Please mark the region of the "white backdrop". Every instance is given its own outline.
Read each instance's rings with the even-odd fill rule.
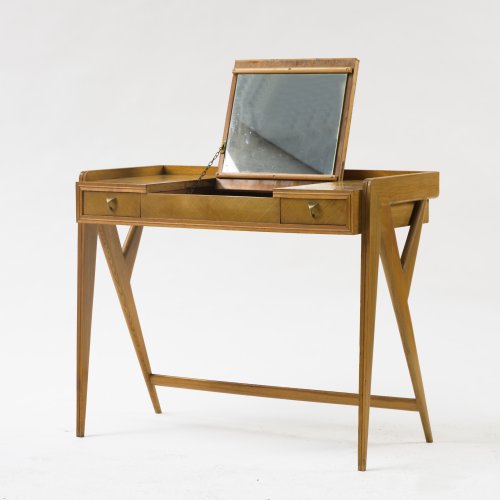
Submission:
[[[0,145],[2,237],[0,251],[1,348],[0,497],[10,499],[169,498],[173,499],[462,498],[498,498],[500,411],[497,362],[500,345],[497,186],[500,179],[498,163],[499,6],[495,1],[262,1],[16,1],[0,0]],[[155,164],[204,165],[220,144],[234,58],[358,57],[361,61],[346,168],[428,169],[441,171],[441,197],[431,203],[431,223],[424,228],[410,301],[435,440],[426,446],[417,413],[372,410],[367,474],[356,473],[357,408],[158,389],[165,414],[154,416],[101,252],[98,256],[86,440],[74,438],[74,397],[76,297],[76,237],[74,185],[81,170]],[[357,391],[359,238],[205,231],[145,229],[133,282],[154,372],[348,391]],[[373,393],[411,396],[411,387],[385,283],[380,281],[373,383]]]

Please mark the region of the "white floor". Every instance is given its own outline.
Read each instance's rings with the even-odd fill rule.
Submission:
[[[89,408],[88,435],[83,439],[74,438],[72,411],[57,415],[52,406],[22,414],[1,429],[0,452],[0,498],[9,500],[102,499],[263,499],[414,499],[499,499],[500,427],[498,421],[471,424],[433,420],[435,443],[425,444],[417,414],[372,410],[368,473],[356,472],[356,408],[258,399],[161,389],[161,400],[166,413],[155,416],[145,399],[134,412],[126,401],[110,395],[106,412],[94,405]],[[124,403],[125,408],[109,409],[112,401]]]

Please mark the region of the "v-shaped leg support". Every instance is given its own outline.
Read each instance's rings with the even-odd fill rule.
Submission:
[[[390,205],[384,206],[382,212],[381,257],[393,306],[415,395],[425,435],[426,441],[430,443],[433,439],[430,424],[422,379],[408,301],[410,288],[422,224],[425,202],[419,201],[415,208],[409,233],[403,254],[400,260]]]
[[[135,303],[130,282],[132,272],[142,232],[142,227],[131,227],[125,243],[122,250],[116,225],[98,225],[98,231],[100,240],[113,280],[122,309],[137,356],[153,406],[156,413],[162,413],[156,390],[150,379],[151,369]]]
[[[427,442],[432,442],[432,435],[410,313],[408,299],[418,248],[426,204],[425,200],[416,201],[405,246],[400,259],[390,204],[369,184],[364,194],[363,215],[364,225],[362,233],[361,264],[360,354],[359,377],[358,444],[358,469],[362,471],[366,470],[373,356],[374,336],[379,256],[382,261],[405,354],[418,408]]]
[[[142,233],[142,227],[136,226],[131,227],[122,249],[116,225],[80,224],[78,228],[78,301],[77,336],[77,417],[76,434],[80,437],[84,437],[86,410],[92,310],[94,284],[97,234],[99,236],[131,337],[155,412],[161,414],[161,409],[158,399],[155,386],[150,382],[151,369],[133,296],[130,281]]]

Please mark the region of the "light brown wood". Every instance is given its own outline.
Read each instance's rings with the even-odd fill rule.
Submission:
[[[140,199],[140,194],[134,193],[99,192],[89,191],[85,191],[83,195],[83,215],[113,215],[125,217],[139,217],[141,214]],[[109,204],[112,200],[114,205]]]
[[[240,231],[267,232],[308,234],[327,234],[350,235],[360,233],[351,229],[347,226],[340,226],[304,224],[289,224],[256,222],[204,220],[200,219],[179,219],[142,217],[138,218],[103,216],[81,216],[78,220],[83,223],[87,223],[107,225],[138,225],[154,227],[165,227]]]
[[[352,67],[307,67],[302,67],[273,68],[237,68],[233,69],[233,73],[238,74],[257,74],[261,73],[276,74],[283,74],[292,73],[299,74],[308,73],[345,74],[354,72]]]
[[[439,172],[415,172],[413,173],[406,173],[399,175],[389,175],[381,177],[369,177],[364,180],[365,186],[370,185],[374,185],[378,196],[380,204],[394,204],[413,201],[419,201],[437,197],[439,194]]]
[[[198,180],[200,174],[187,176],[182,181],[181,176],[178,175],[178,181],[174,182],[170,181],[171,176],[165,174],[165,181],[147,185],[146,190],[147,193],[157,193],[175,191],[187,193],[190,192],[191,188],[196,187],[203,188],[212,186],[215,181],[215,174],[209,171],[202,180]]]
[[[382,224],[381,255],[390,294],[401,338],[420,415],[426,440],[429,443],[433,441],[418,356],[410,313],[407,300],[408,294],[408,282],[403,270],[399,256],[396,238],[392,222],[391,212],[388,206],[382,206]]]
[[[373,351],[373,334],[375,318],[378,260],[381,255],[398,324],[426,438],[427,442],[432,442],[432,437],[412,327],[410,314],[407,302],[408,284],[402,269],[396,242],[390,204],[413,201],[424,201],[428,198],[436,197],[439,192],[439,177],[437,173],[406,173],[399,176],[381,176],[364,179],[364,187],[362,225],[361,315],[360,348],[360,396],[358,442],[358,470],[366,470],[366,464]]]
[[[232,190],[245,191],[258,191],[273,192],[273,196],[279,188],[295,186],[308,183],[308,181],[300,180],[272,179],[216,179],[215,184],[215,189],[225,190],[228,192]]]
[[[280,223],[280,204],[278,200],[271,197],[231,196],[184,194],[167,194],[150,194],[142,196],[142,216],[146,218],[185,219],[196,219],[201,217],[207,221],[218,221]]]
[[[78,246],[77,291],[77,373],[76,382],[77,388],[76,435],[83,438],[85,431],[85,427],[90,348],[92,315],[96,258],[97,226],[85,224],[78,224]]]
[[[231,394],[302,401],[359,406],[359,395],[355,393],[339,392],[285,387],[251,384],[199,379],[153,374],[150,379],[154,385],[161,386]],[[370,401],[372,407],[413,411],[417,411],[416,399],[373,395]]]
[[[309,68],[324,67],[334,68],[337,67],[346,67],[353,68],[358,60],[354,58],[307,58],[305,59],[262,59],[240,60],[236,60],[234,64],[234,69],[254,68],[252,69],[271,68],[286,68],[290,67],[295,68],[305,67]]]
[[[301,182],[297,185],[283,186],[276,186],[273,191],[273,196],[283,198],[311,197],[310,196],[321,198],[330,198],[338,196],[344,196],[352,192],[359,192],[363,191],[363,183],[364,179],[360,180],[348,181],[342,182],[338,181],[334,182],[328,181],[317,182],[313,183],[309,182]]]
[[[272,191],[273,197],[302,198],[334,198],[338,196],[347,196],[351,193],[362,192],[365,180],[382,177],[401,177],[398,171],[351,171],[347,170],[345,175],[346,179],[342,182],[325,182],[317,183],[300,180],[224,179],[203,179],[202,186],[213,186],[217,190],[230,195],[231,189],[250,191]],[[172,174],[163,174],[156,176],[144,176],[140,168],[134,169],[135,177],[118,178],[81,182],[77,184],[80,194],[77,198],[78,202],[87,190],[106,192],[112,193],[118,186],[121,190],[146,193],[151,192],[166,192],[174,190],[178,193],[180,186],[187,190],[195,181],[179,181],[179,176],[185,180],[186,176],[179,173],[183,168],[190,172],[194,170],[201,174],[203,167],[175,167],[165,167],[165,171],[172,171]],[[392,205],[393,217],[397,227],[408,225],[413,206],[409,204],[414,202],[403,202]],[[428,209],[427,204],[423,222],[428,222]],[[358,207],[358,203],[351,203],[354,212]],[[83,216],[81,206],[77,213],[77,217]],[[428,181],[430,173],[423,172],[424,176]],[[90,222],[96,218],[84,216]],[[131,224],[133,220],[126,220],[125,224]],[[143,167],[146,172],[153,167]],[[93,177],[93,172],[86,172]]]
[[[414,209],[412,215],[408,236],[402,253],[401,260],[402,267],[407,281],[407,296],[409,295],[418,249],[422,227],[422,225],[425,219],[425,212],[428,205],[426,201],[422,200],[415,203]],[[394,214],[390,215],[394,218]]]
[[[228,104],[226,110],[226,115],[221,144],[224,146],[219,155],[218,160],[217,175],[218,177],[222,170],[222,166],[224,162],[225,154],[225,146],[227,143],[232,112],[237,81],[237,74],[233,73],[231,83],[229,95]]]
[[[159,192],[167,190],[183,188],[187,189],[194,185],[205,166],[188,166],[166,165],[164,166],[138,167],[82,172],[78,186],[85,191],[132,192],[136,193]],[[205,175],[205,181],[215,178],[217,167],[210,167]]]
[[[142,226],[131,226],[127,235],[122,251],[127,268],[129,277],[129,280],[132,274],[136,259],[140,242],[142,236],[143,228]]]
[[[378,208],[379,204],[378,193],[372,189],[372,184],[368,183],[363,194],[362,207],[361,265],[360,310],[360,344],[359,367],[359,398],[358,421],[358,470],[365,471],[367,462],[368,433],[369,425],[369,413],[371,402],[371,389],[373,354],[377,287],[380,246],[380,221]]]
[[[98,229],[100,241],[106,258],[129,331],[144,378],[154,409],[156,413],[161,413],[161,409],[156,390],[150,380],[151,369],[141,328],[130,283],[130,276],[131,272],[123,254],[116,226],[108,226],[100,225]]]
[[[344,102],[339,131],[336,157],[333,172],[337,179],[341,181],[343,180],[344,171],[347,152],[347,148],[353,109],[355,92],[359,65],[359,61],[355,60],[352,67],[352,75],[348,75],[344,97]]]
[[[205,195],[202,201],[191,203],[195,198],[186,191],[180,190],[171,191],[177,183],[178,167],[173,167],[175,170],[172,176],[174,180],[168,181],[169,175],[163,175],[161,185],[156,178],[151,183],[141,185],[142,192],[148,193],[153,189],[164,190],[165,195],[177,194],[186,196],[182,204],[174,206],[172,210],[162,207],[164,203],[167,208],[172,202],[163,202],[161,198],[143,198],[143,206],[154,205],[151,210],[147,209],[137,217],[118,217],[102,207],[106,197],[113,194],[109,191],[111,184],[104,184],[99,180],[77,184],[77,217],[79,221],[91,223],[119,223],[129,225],[202,228],[214,229],[289,232],[306,233],[316,232],[324,234],[359,234],[361,225],[360,194],[366,181],[370,179],[391,178],[398,177],[394,171],[364,171],[364,176],[375,176],[339,182],[326,182],[309,184],[305,181],[273,180],[230,180],[204,179],[199,187],[212,189],[214,193]],[[272,218],[253,222],[245,221],[236,214],[242,212],[246,203],[251,203],[259,213],[260,207],[272,202],[262,201],[262,195],[267,193],[272,194],[273,198],[306,199],[342,199],[349,198],[349,209],[348,224],[340,225],[316,224],[291,224],[278,220],[277,211]],[[82,198],[88,188],[93,189],[94,183],[107,191],[101,192],[101,210],[109,213],[105,215],[84,215]],[[415,201],[406,202],[402,201],[391,206],[395,227],[407,226],[410,222],[413,212]],[[220,200],[233,194],[234,190],[246,191],[249,195],[230,202]],[[207,206],[215,206],[217,210],[206,221]],[[217,215],[217,211],[232,213],[231,204],[234,204],[235,212],[233,216]],[[425,201],[424,222],[428,222],[428,202]],[[112,179],[124,189],[125,183],[120,183],[119,179]],[[131,190],[137,189],[137,183],[131,183]],[[141,172],[137,170],[137,178],[142,179]],[[242,187],[242,183],[249,183],[246,190]],[[262,218],[263,214],[254,216],[253,219]],[[429,180],[429,176],[425,174],[424,179]],[[351,171],[347,171],[348,175],[353,176]],[[295,184],[287,187],[290,182]],[[224,188],[229,183],[229,189]]]
[[[253,179],[260,180],[264,179],[275,180],[306,180],[318,182],[324,180],[334,181],[338,178],[334,175],[308,174],[281,174],[263,173],[241,172],[235,173],[223,172],[222,170],[216,174],[218,178],[231,179]]]
[[[92,191],[107,191],[111,193],[118,192],[135,193],[158,192],[168,191],[180,189],[187,189],[196,184],[199,174],[187,174],[183,175],[175,174],[161,174],[150,176],[125,178],[121,179],[113,179],[80,183],[85,192]],[[207,182],[214,177],[209,173],[203,182]]]
[[[164,170],[164,165],[157,165],[155,166],[130,167],[107,169],[103,169],[81,172],[79,179],[80,183],[100,181],[113,179],[137,177],[138,176],[144,176],[161,175]]]
[[[344,173],[343,183],[348,183],[354,181],[366,181],[367,179],[371,179],[383,177],[388,177],[404,175],[408,174],[421,173],[419,172],[404,170],[393,170],[371,169],[346,169]]]
[[[312,198],[302,199],[291,199],[283,198],[281,201],[281,224],[313,224],[346,226],[349,221],[349,217],[350,213],[349,208],[349,198],[337,199],[316,199]]]
[[[393,223],[395,228],[405,227],[410,225],[414,214],[414,208],[416,204],[421,202],[404,202],[396,204],[390,206],[392,215]],[[422,222],[426,224],[429,220],[429,206],[428,201],[423,201],[423,218]]]

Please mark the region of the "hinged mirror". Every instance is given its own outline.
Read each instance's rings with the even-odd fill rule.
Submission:
[[[358,65],[358,59],[303,59],[299,60],[264,60],[236,61],[235,65],[223,138],[225,149],[219,160],[218,178],[292,179],[317,180],[342,180]]]

